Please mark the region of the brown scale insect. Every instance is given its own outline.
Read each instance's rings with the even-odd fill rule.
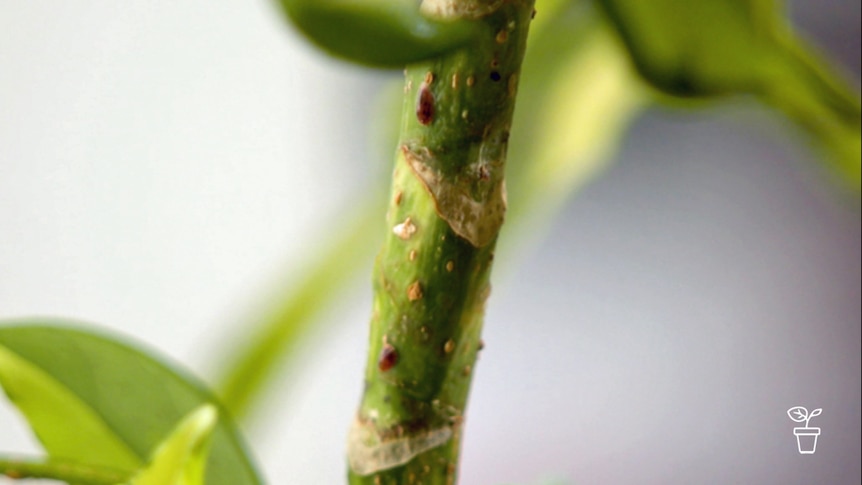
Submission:
[[[408,300],[412,302],[422,299],[424,294],[422,286],[420,282],[416,281],[410,285],[407,289],[407,294]]]
[[[394,346],[388,343],[385,343],[382,348],[378,361],[378,367],[381,372],[385,372],[391,369],[397,364],[399,357],[398,353]]]
[[[430,124],[433,120],[435,112],[434,105],[434,96],[427,84],[423,83],[420,90],[416,110],[417,119],[421,124],[426,125]]]

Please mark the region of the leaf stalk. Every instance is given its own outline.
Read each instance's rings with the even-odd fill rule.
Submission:
[[[17,457],[0,457],[0,474],[14,480],[23,479],[49,479],[82,485],[114,485],[124,482],[128,477],[128,473],[103,467],[96,467],[75,462],[53,459],[40,459]]]

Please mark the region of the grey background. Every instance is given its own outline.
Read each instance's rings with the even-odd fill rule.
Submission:
[[[568,202],[543,239],[501,256],[486,320],[485,341],[472,392],[461,471],[463,484],[537,483],[554,477],[573,483],[851,484],[860,482],[860,219],[856,204],[838,201],[810,167],[815,157],[796,135],[763,110],[724,108],[695,116],[656,109],[635,123],[612,167]],[[97,322],[132,335],[206,375],[225,328],[254,310],[260,294],[303,263],[305,251],[331,230],[340,210],[386,163],[370,160],[368,114],[382,85],[392,77],[322,59],[283,25],[266,2],[65,2],[0,0],[0,316],[57,315]],[[272,421],[253,428],[252,446],[270,483],[342,484],[344,435],[359,396],[370,294],[363,284],[332,309],[300,354],[301,369],[279,382]],[[859,84],[860,4],[851,0],[790,2],[797,24],[846,67]],[[811,424],[822,428],[816,455],[799,456],[786,410],[795,404],[824,410]],[[0,404],[0,453],[39,450],[14,410]]]

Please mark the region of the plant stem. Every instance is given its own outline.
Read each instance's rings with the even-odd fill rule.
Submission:
[[[435,60],[410,66],[406,71],[405,97],[401,134],[395,164],[392,193],[387,218],[387,238],[375,264],[373,310],[363,398],[351,431],[348,446],[350,484],[455,483],[462,427],[472,372],[481,343],[480,336],[485,301],[490,291],[489,278],[494,249],[505,208],[504,166],[520,67],[533,8],[533,0],[426,0],[422,7],[431,14],[470,18],[487,26],[487,33],[477,44]]]
[[[44,478],[82,485],[115,485],[123,482],[128,479],[128,474],[120,471],[99,467],[95,467],[72,462],[52,459],[48,460],[40,459],[6,458],[0,457],[0,475],[4,475],[12,479],[35,479]]]

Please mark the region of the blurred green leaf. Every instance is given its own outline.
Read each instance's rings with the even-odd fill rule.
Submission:
[[[81,460],[86,460],[86,465],[74,461],[53,459],[45,460],[5,459],[0,456],[0,473],[15,478],[45,478],[85,485],[116,485],[120,483],[127,485],[204,485],[205,466],[210,447],[212,435],[218,420],[218,412],[212,404],[203,404],[188,414],[155,449],[147,466],[137,471],[128,482],[129,471],[122,472],[112,468],[101,468],[97,461],[108,462],[115,443],[104,444],[79,436],[72,437],[65,443],[86,449],[90,456],[82,455]],[[14,379],[3,378],[4,382],[12,381],[23,382],[34,379],[34,370],[26,362],[22,362],[10,352],[0,348],[0,364],[4,368],[25,371]],[[84,425],[76,420],[72,426],[57,420],[65,418],[73,419],[82,417],[81,413],[70,416],[68,403],[55,402],[49,393],[47,405],[54,405],[56,413],[56,425],[68,434],[79,432]],[[44,392],[34,392],[30,389],[21,393],[33,398],[46,397]],[[50,375],[35,376],[36,382],[51,381]],[[107,452],[107,456],[95,459],[92,453]],[[92,416],[84,414],[83,419],[92,420]],[[57,383],[50,383],[50,387],[59,387]],[[77,397],[71,396],[72,401],[78,401]],[[137,463],[138,457],[131,457]],[[35,374],[42,372],[36,369]]]
[[[12,401],[23,413],[50,455],[55,458],[70,459],[86,464],[99,464],[132,472],[149,457],[152,451],[187,413],[204,404],[219,406],[212,395],[195,379],[171,368],[140,351],[113,338],[43,320],[4,321],[0,333],[0,381]],[[213,434],[212,451],[207,462],[207,485],[240,485],[261,483],[237,433],[223,411]]]
[[[131,472],[143,464],[139,458],[120,437],[116,435],[93,408],[45,371],[0,345],[0,383],[12,402],[22,411],[44,447],[54,456],[99,466],[110,467]]]
[[[157,447],[150,464],[130,481],[130,485],[202,485],[204,481],[206,459],[210,449],[211,437],[218,419],[218,414],[214,406],[206,404],[197,408],[184,418],[166,440]]]
[[[589,5],[582,2],[540,3],[536,21],[542,20],[541,29],[532,32],[523,66],[507,166],[507,182],[510,205],[509,221],[519,234],[539,232],[567,197],[607,166],[622,136],[632,121],[651,101],[646,88],[629,63],[626,52],[603,21]]]
[[[785,62],[772,78],[760,98],[765,102],[778,110],[809,135],[811,139],[826,155],[825,160],[837,177],[837,181],[858,194],[862,180],[862,108],[857,89],[851,88],[840,73],[836,72],[815,49],[788,31],[778,39],[785,54]]]
[[[686,96],[698,96],[757,91],[765,75],[779,63],[774,34],[775,2],[768,0],[654,0],[647,2],[636,0],[599,0],[624,40],[639,71],[658,88],[675,95]]]
[[[298,281],[294,281],[295,290],[283,292],[276,303],[258,319],[241,327],[242,335],[231,340],[230,347],[218,353],[221,372],[217,387],[221,400],[234,416],[241,420],[250,417],[254,407],[279,366],[294,349],[298,340],[307,333],[314,321],[357,276],[360,268],[366,267],[380,238],[385,206],[384,201],[375,197],[386,190],[379,186],[378,194],[339,214],[339,223],[330,244],[321,246],[319,253]]]
[[[407,64],[438,56],[446,52],[463,46],[477,38],[481,34],[482,24],[466,20],[450,21],[433,20],[420,13],[418,2],[411,0],[280,0],[280,5],[294,25],[314,43],[335,56],[370,66],[400,68]]]
[[[862,152],[862,113],[858,93],[793,31],[784,17],[782,3],[776,0],[655,0],[648,2],[637,0],[598,0],[626,45],[639,72],[656,88],[668,94],[684,97],[712,97],[726,95],[753,95],[777,109],[809,134],[813,141],[828,152],[828,161],[846,184],[858,192],[860,185],[860,156]]]

